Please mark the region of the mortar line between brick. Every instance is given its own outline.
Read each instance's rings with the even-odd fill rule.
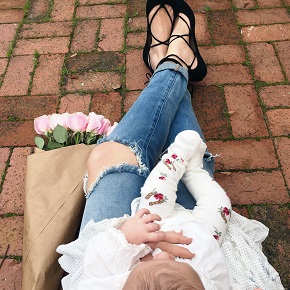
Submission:
[[[2,191],[6,175],[7,175],[7,172],[9,167],[12,154],[13,150],[13,148],[10,148],[10,150],[8,158],[6,162],[6,163],[3,173],[1,177],[0,188],[0,197],[2,192]]]

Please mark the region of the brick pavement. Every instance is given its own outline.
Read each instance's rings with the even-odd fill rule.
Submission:
[[[145,1],[135,0],[65,0],[0,0],[0,198],[0,261],[9,245],[7,256],[0,270],[0,289],[20,289],[21,274],[24,186],[26,158],[34,145],[33,119],[38,116],[57,112],[94,111],[104,114],[113,121],[118,121],[127,111],[144,87],[146,68],[141,58],[146,28]],[[187,0],[196,13],[196,31],[201,51],[208,65],[208,76],[199,84],[195,84],[193,105],[212,153],[222,153],[216,161],[216,178],[227,191],[232,200],[236,210],[245,216],[262,221],[270,228],[269,236],[262,246],[271,264],[279,271],[285,288],[290,288],[289,265],[289,240],[290,138],[290,60],[289,56],[290,38],[290,0]]]

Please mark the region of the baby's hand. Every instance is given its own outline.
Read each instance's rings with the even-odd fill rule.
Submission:
[[[150,242],[156,243],[155,242],[163,241],[165,238],[165,233],[159,231],[161,226],[153,221],[160,221],[161,217],[156,214],[150,214],[150,210],[142,208],[134,216],[130,218],[121,225],[119,229],[124,235],[128,242],[132,244],[137,244],[137,245]]]

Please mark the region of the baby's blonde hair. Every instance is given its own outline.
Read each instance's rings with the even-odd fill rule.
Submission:
[[[203,285],[198,274],[192,267],[187,264],[188,269],[182,267],[178,267],[178,264],[164,264],[160,263],[154,264],[154,263],[149,266],[148,262],[144,262],[135,268],[130,274],[124,286],[123,285],[123,290],[175,290],[205,290]]]

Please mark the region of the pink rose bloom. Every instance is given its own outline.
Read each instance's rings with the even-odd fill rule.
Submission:
[[[118,124],[118,122],[114,122],[113,126],[109,126],[109,128],[107,130],[106,135],[109,136],[107,135],[111,134],[111,132],[115,129]]]
[[[84,114],[80,112],[75,112],[77,113],[70,114],[68,118],[68,126],[72,131],[77,132],[82,132],[86,131],[87,120],[87,116]]]
[[[50,127],[49,126],[49,117],[48,115],[44,115],[39,117],[35,119],[34,120],[34,129],[37,133],[41,135],[44,134],[49,131]]]
[[[213,237],[217,240],[219,240],[219,236],[217,235],[213,235]]]
[[[105,118],[102,120],[102,124],[100,128],[99,129],[98,134],[103,134],[105,135],[107,131],[111,124],[109,120]]]
[[[230,214],[230,210],[226,207],[223,208],[223,212],[225,215],[229,215]]]
[[[96,134],[98,134],[99,128],[101,128],[104,117],[103,115],[98,115],[93,112],[91,112],[87,118],[87,125],[86,132],[92,132]]]
[[[60,125],[64,127],[64,128],[68,128],[68,123],[69,113],[64,113],[62,114],[53,114],[49,116],[49,121],[50,129],[53,130],[58,125]]]
[[[164,195],[162,193],[158,193],[154,195],[154,198],[157,200],[163,200],[164,199]]]

